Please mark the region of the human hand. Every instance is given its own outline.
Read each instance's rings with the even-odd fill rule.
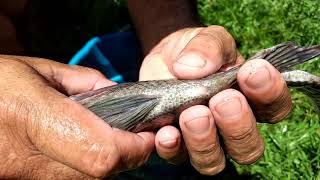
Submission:
[[[154,134],[147,132],[135,134],[112,128],[102,120],[79,104],[69,99],[66,95],[72,95],[114,84],[114,83],[106,79],[98,72],[92,69],[76,66],[69,66],[47,60],[14,56],[0,56],[0,150],[0,178],[44,179],[43,177],[55,179],[86,179],[109,176],[122,171],[137,167],[146,161],[154,146]]]
[[[253,60],[244,64],[241,68],[237,76],[237,80],[242,93],[233,89],[228,89],[219,93],[210,99],[209,107],[199,105],[191,107],[182,112],[179,121],[182,135],[174,126],[167,126],[160,129],[156,135],[156,148],[159,155],[170,162],[174,163],[178,163],[185,159],[189,155],[191,163],[200,173],[208,175],[218,174],[225,166],[225,154],[228,154],[232,159],[241,164],[250,164],[254,162],[263,155],[264,147],[263,141],[256,126],[256,121],[262,120],[264,122],[275,123],[281,120],[290,112],[291,106],[291,98],[287,87],[281,75],[272,65],[265,61],[259,60]],[[169,78],[188,79],[195,79],[205,77],[218,71],[224,71],[243,63],[244,59],[237,52],[235,42],[231,35],[224,28],[217,26],[212,26],[204,28],[195,28],[183,29],[171,34],[165,38],[156,46],[155,46],[145,58],[140,70],[140,80],[165,79]],[[223,140],[223,145],[219,140],[220,135]]]

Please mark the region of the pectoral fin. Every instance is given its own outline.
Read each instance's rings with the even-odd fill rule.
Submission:
[[[134,128],[137,124],[141,123],[149,112],[157,105],[159,101],[157,97],[150,96],[144,95],[127,95],[129,96],[117,97],[107,97],[102,100],[97,101],[91,104],[86,107],[113,127],[119,128],[120,129],[129,131]]]

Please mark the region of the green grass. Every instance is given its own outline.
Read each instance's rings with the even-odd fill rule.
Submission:
[[[320,44],[320,4],[318,0],[309,0],[305,1],[297,0],[226,0],[222,1],[214,0],[199,0],[199,12],[203,23],[207,25],[216,24],[226,27],[236,40],[241,53],[246,57],[260,49],[272,46],[279,43],[287,41],[294,41],[301,45]],[[266,146],[264,157],[253,165],[246,166],[235,164],[239,173],[251,175],[253,178],[274,179],[320,179],[320,124],[319,117],[316,113],[312,103],[302,94],[292,89],[292,97],[294,105],[292,112],[287,119],[282,122],[275,125],[258,124],[260,131],[264,138]],[[319,60],[299,66],[298,68],[320,75],[320,61]]]

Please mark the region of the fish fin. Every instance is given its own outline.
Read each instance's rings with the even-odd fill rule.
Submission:
[[[88,101],[97,97],[98,96],[103,96],[105,94],[110,94],[110,93],[118,91],[122,89],[123,88],[127,88],[133,85],[133,83],[123,83],[121,84],[120,84],[109,86],[94,90],[78,94],[70,96],[69,98],[75,101],[81,102],[82,101]]]
[[[302,92],[311,98],[311,100],[315,103],[317,112],[320,114],[320,77],[304,71],[300,70],[294,70],[292,71],[288,71],[281,74],[284,78],[286,82],[289,87],[293,87]]]
[[[110,125],[117,128],[130,131],[145,118],[148,113],[157,105],[159,101],[157,97],[150,96],[144,95],[133,95],[135,96],[113,97],[107,97],[102,100],[96,101],[93,103],[87,104],[87,108],[97,115]]]
[[[319,115],[320,113],[320,86],[306,85],[304,87],[300,87],[296,89],[302,92],[311,98],[311,100],[315,103],[316,107],[316,110]]]
[[[250,58],[247,60],[258,59],[264,59],[268,61],[281,72],[285,72],[286,71],[291,70],[291,67],[303,63],[319,56],[320,56],[320,45],[308,46],[301,47],[296,45],[294,42],[287,42],[280,44],[264,50],[260,51]]]

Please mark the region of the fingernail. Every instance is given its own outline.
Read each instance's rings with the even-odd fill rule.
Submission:
[[[195,53],[187,53],[183,55],[182,54],[182,58],[181,56],[177,61],[177,63],[181,64],[182,65],[194,68],[203,68],[205,66],[206,62],[203,58],[199,57],[201,56]]]
[[[161,137],[161,139],[159,139],[159,144],[163,147],[171,149],[176,147],[178,144],[178,139],[173,139],[170,137]]]
[[[203,116],[205,117],[201,117],[194,119],[190,120],[186,122],[185,123],[186,128],[192,132],[193,133],[197,134],[201,134],[207,132],[209,130],[210,122],[209,117],[207,116]]]
[[[246,81],[246,83],[250,88],[254,89],[258,89],[264,87],[269,83],[267,82],[271,82],[271,77],[269,69],[265,66],[263,66],[256,68],[252,68],[252,69]]]
[[[242,109],[242,105],[239,98],[235,98],[235,97],[233,98],[225,98],[224,101],[223,101],[219,103],[215,107],[215,109],[218,114],[224,118],[231,118],[235,116],[236,116],[241,113]]]

